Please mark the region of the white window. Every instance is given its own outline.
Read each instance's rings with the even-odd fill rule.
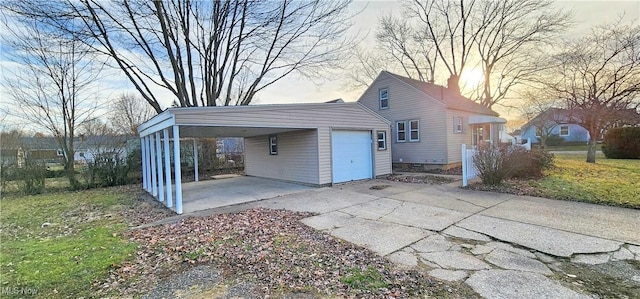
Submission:
[[[418,142],[419,140],[419,121],[417,120],[410,120],[409,123],[410,128],[409,141],[412,142]]]
[[[269,137],[269,141],[270,155],[276,155],[278,154],[277,143],[277,137],[276,135],[272,135],[270,136]]]
[[[454,133],[463,133],[463,118],[461,117],[454,117]]]
[[[399,142],[406,142],[406,122],[404,121],[399,121],[397,122],[396,123],[396,141]]]
[[[543,129],[541,128],[536,128],[536,137],[540,137],[545,134],[543,134]]]
[[[560,126],[560,134],[558,135],[563,136],[569,136],[569,126],[567,125],[564,125]]]
[[[60,149],[58,149],[56,153],[58,157],[60,157],[64,156],[64,152]]]
[[[386,132],[384,131],[377,131],[377,149],[380,150],[386,150]]]
[[[379,105],[380,109],[388,109],[389,107],[389,100],[388,89],[386,88],[384,88],[379,90]]]
[[[80,157],[84,158],[85,157],[85,153],[83,152],[79,152],[79,157]]]

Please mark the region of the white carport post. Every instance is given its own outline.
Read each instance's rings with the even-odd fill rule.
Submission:
[[[198,160],[198,152],[196,139],[194,137],[193,142],[193,152],[194,166],[194,170],[195,174],[194,177],[196,182],[200,181],[199,180]]]
[[[144,163],[144,167],[146,168],[146,185],[145,190],[150,193],[151,193],[152,189],[151,172],[150,161],[150,151],[149,136],[145,136],[144,141],[145,139],[145,149],[146,155]]]
[[[158,178],[158,190],[159,200],[160,202],[164,202],[164,198],[163,171],[162,156],[161,143],[160,133],[158,130],[155,134],[155,148],[157,160],[156,162],[157,166]]]
[[[143,189],[147,190],[147,179],[146,156],[146,148],[145,137],[141,137],[143,138],[140,138],[141,150],[141,156],[142,166],[141,164],[142,170],[142,185]]]
[[[179,130],[179,126],[174,125],[172,129],[173,129],[173,136],[174,142],[173,146],[174,154],[174,164],[176,196],[176,208],[175,210],[177,214],[182,214],[182,196],[181,175],[181,171],[180,167],[181,163],[180,158],[180,153]]]
[[[152,184],[152,195],[157,198],[158,192],[157,172],[156,163],[156,155],[154,138],[153,134],[149,136],[150,140],[151,164]]]
[[[169,130],[165,128],[163,131],[164,141],[163,139],[164,151],[165,155],[164,156],[164,164],[166,176],[166,185],[167,193],[166,191],[167,197],[166,206],[170,208],[173,206],[172,196],[171,175],[170,157],[171,153],[169,143]]]

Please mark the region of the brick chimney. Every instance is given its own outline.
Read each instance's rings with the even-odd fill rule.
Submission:
[[[459,78],[459,76],[453,75],[451,75],[447,80],[447,87],[449,90],[451,92],[455,94],[460,95]]]

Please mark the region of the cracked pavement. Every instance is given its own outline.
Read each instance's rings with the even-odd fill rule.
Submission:
[[[569,284],[557,278],[563,276],[562,263],[593,265],[632,260],[640,261],[640,210],[636,210],[508,194],[474,191],[457,188],[457,183],[445,185],[430,185],[393,182],[385,180],[370,180],[339,185],[329,188],[318,188],[251,203],[250,206],[313,212],[317,215],[303,220],[305,224],[345,240],[365,247],[404,267],[420,267],[433,276],[444,280],[464,282],[485,298],[591,298],[596,296],[578,284]],[[640,268],[623,274],[626,284],[640,289]]]

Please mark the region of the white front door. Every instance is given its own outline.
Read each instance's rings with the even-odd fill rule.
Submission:
[[[367,131],[341,131],[337,130],[332,132],[332,163],[333,183],[347,182],[348,181],[372,178],[373,171],[372,150],[372,141],[371,132]]]

